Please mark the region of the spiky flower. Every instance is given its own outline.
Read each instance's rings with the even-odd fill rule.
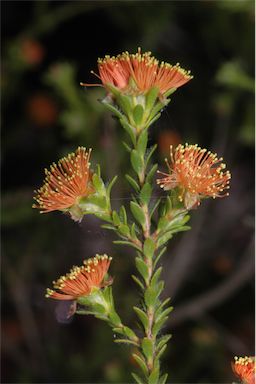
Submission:
[[[108,90],[108,84],[116,87],[121,91],[127,94],[138,95],[147,93],[151,88],[156,87],[159,91],[159,95],[161,96],[172,89],[178,88],[192,79],[190,72],[185,70],[180,67],[179,63],[172,65],[164,62],[160,62],[149,52],[142,53],[140,48],[138,48],[138,52],[134,54],[126,52],[113,57],[106,55],[103,59],[99,58],[98,61],[98,68],[99,74],[92,73],[98,77],[102,84],[87,84],[81,83],[81,85],[88,86],[104,86]]]
[[[216,154],[201,148],[197,145],[190,145],[186,144],[185,146],[180,144],[173,152],[172,145],[170,148],[170,156],[171,162],[166,161],[169,173],[157,172],[165,176],[157,180],[157,183],[165,190],[170,190],[178,187],[179,191],[179,200],[184,203],[185,207],[188,209],[194,208],[199,205],[202,198],[212,197],[212,198],[228,196],[229,195],[226,191],[229,187],[229,182],[231,175],[229,171],[224,171],[226,165],[222,162],[223,158],[218,158]]]
[[[37,201],[32,207],[40,209],[40,213],[45,213],[56,210],[65,210],[75,206],[81,197],[85,197],[93,193],[94,191],[91,181],[92,176],[89,168],[90,164],[89,161],[91,150],[87,151],[82,147],[78,147],[77,151],[59,160],[58,164],[54,163],[50,166],[50,170],[45,169],[46,178],[42,187],[36,191],[37,195],[33,198]]]
[[[239,357],[235,356],[234,360],[236,360],[232,364],[232,368],[234,372],[240,379],[244,384],[254,384],[255,382],[255,357],[246,357],[248,356],[243,357]]]
[[[53,282],[54,290],[48,288],[47,290],[46,297],[55,299],[60,300],[76,300],[81,297],[89,296],[94,289],[99,289],[111,284],[112,283],[112,279],[105,281],[104,279],[107,273],[112,258],[105,255],[97,255],[84,261],[84,265],[80,266],[81,267],[75,266],[66,275],[62,276],[56,281]]]

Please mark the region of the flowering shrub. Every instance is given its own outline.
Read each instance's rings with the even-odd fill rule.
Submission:
[[[139,48],[136,54],[125,52],[115,57],[106,56],[98,61],[98,67],[100,84],[81,84],[88,86],[97,85],[104,86],[107,94],[101,103],[118,118],[130,141],[124,144],[130,156],[131,172],[125,176],[134,191],[130,204],[130,210],[123,206],[118,210],[114,210],[111,205],[111,192],[116,176],[109,184],[102,180],[99,165],[96,172],[90,169],[90,152],[81,147],[71,154],[51,166],[50,171],[46,170],[46,178],[44,184],[36,193],[34,208],[39,208],[41,213],[46,213],[56,210],[69,213],[73,220],[81,220],[87,214],[95,215],[104,221],[103,227],[115,232],[116,236],[121,239],[114,242],[136,249],[135,265],[138,274],[131,276],[140,289],[141,305],[133,307],[142,328],[139,332],[124,324],[116,311],[111,287],[112,279],[106,276],[112,259],[106,255],[96,256],[85,261],[82,267],[73,267],[70,272],[53,283],[54,289],[47,289],[46,297],[58,300],[73,300],[69,313],[89,314],[107,322],[120,337],[113,340],[117,343],[133,344],[132,355],[141,373],[131,373],[136,383],[163,384],[167,382],[167,374],[162,372],[160,362],[171,335],[163,334],[163,327],[173,309],[169,304],[170,299],[162,300],[161,296],[164,286],[159,265],[160,258],[165,252],[167,243],[176,233],[189,230],[189,211],[193,208],[197,208],[202,200],[208,197],[214,198],[228,196],[229,181],[231,177],[220,157],[196,145],[178,145],[175,151],[170,149],[171,163],[167,161],[168,173],[159,172],[163,177],[156,181],[167,193],[163,204],[159,198],[153,205],[151,197],[155,183],[154,178],[159,165],[150,163],[156,147],[148,148],[148,129],[161,115],[161,111],[170,101],[169,96],[193,78],[189,72],[182,69],[179,64],[173,65],[157,61],[150,52],[142,53]]]

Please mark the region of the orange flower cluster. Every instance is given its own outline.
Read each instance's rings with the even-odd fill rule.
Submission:
[[[81,197],[87,196],[94,192],[94,189],[91,184],[91,174],[89,168],[90,165],[89,160],[91,151],[90,149],[87,153],[85,147],[78,147],[75,153],[72,153],[58,161],[58,164],[54,163],[51,165],[50,170],[45,169],[46,177],[43,185],[39,190],[35,191],[38,195],[34,198],[37,202],[33,206],[33,208],[39,208],[41,213],[45,213],[56,210],[64,210],[71,207],[78,202]]]
[[[255,384],[255,357],[246,357],[248,356],[243,357],[239,357],[238,359],[237,355],[234,359],[235,361],[232,365],[233,370],[236,375],[241,379],[244,384]]]
[[[95,288],[102,288],[110,284],[111,284],[112,280],[104,281],[104,278],[109,268],[110,263],[112,259],[105,254],[103,255],[96,255],[95,257],[88,259],[84,261],[84,265],[79,267],[75,265],[65,276],[61,276],[58,280],[53,282],[54,290],[48,288],[47,290],[46,297],[55,299],[60,300],[75,300],[81,297],[90,295],[94,287]]]
[[[92,73],[98,77],[101,80],[102,84],[87,84],[81,83],[81,85],[88,86],[102,86],[102,85],[108,89],[108,84],[115,86],[120,90],[128,94],[137,95],[147,93],[150,89],[154,87],[158,88],[160,96],[161,95],[174,88],[178,88],[192,79],[190,72],[181,68],[179,64],[173,65],[163,62],[160,63],[155,57],[151,56],[151,52],[140,53],[142,49],[138,48],[138,52],[134,54],[129,54],[127,51],[115,57],[111,57],[107,55],[103,59],[99,58],[98,61],[98,66],[99,74]]]
[[[217,155],[210,152],[195,145],[190,145],[186,144],[185,146],[180,144],[173,152],[171,145],[170,150],[171,165],[166,161],[170,173],[157,172],[165,176],[156,182],[165,190],[170,190],[179,186],[180,192],[179,197],[180,201],[184,201],[186,208],[190,209],[200,204],[200,199],[206,197],[214,197],[212,198],[228,196],[228,193],[222,193],[229,188],[229,182],[231,175],[229,171],[223,171],[226,167],[225,163],[221,163],[222,158],[217,158]]]

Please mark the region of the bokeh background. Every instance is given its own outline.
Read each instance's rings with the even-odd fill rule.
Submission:
[[[223,156],[232,174],[231,197],[221,200],[204,202],[200,208],[192,213],[192,230],[175,238],[162,260],[166,282],[165,296],[171,296],[175,310],[170,317],[165,331],[174,334],[163,361],[163,369],[169,372],[169,383],[229,383],[235,380],[230,365],[233,356],[254,354],[254,113],[254,2],[249,0],[214,1],[2,1],[2,105],[3,119],[2,142],[2,383],[130,383],[129,369],[135,369],[135,362],[126,358],[126,347],[112,343],[112,335],[108,326],[93,318],[76,316],[70,323],[63,323],[63,308],[44,298],[45,289],[57,277],[96,252],[107,252],[114,257],[111,273],[115,276],[114,289],[118,311],[132,325],[136,320],[131,308],[138,300],[136,288],[129,275],[134,272],[132,251],[112,245],[113,235],[100,227],[100,222],[92,217],[86,217],[81,224],[74,223],[67,216],[57,213],[42,215],[31,209],[33,190],[41,185],[44,167],[81,145],[93,148],[93,166],[100,161],[105,181],[118,174],[119,180],[113,191],[113,205],[117,207],[129,201],[130,189],[122,177],[129,167],[128,156],[121,144],[124,134],[118,124],[98,101],[105,95],[101,88],[80,88],[79,81],[96,82],[89,70],[95,69],[98,56],[115,55],[125,50],[135,52],[138,46],[152,51],[157,58],[172,63],[180,62],[184,68],[191,69],[194,79],[176,92],[160,120],[150,130],[150,144],[159,143],[155,158],[161,165],[170,145],[182,142],[197,143]]]

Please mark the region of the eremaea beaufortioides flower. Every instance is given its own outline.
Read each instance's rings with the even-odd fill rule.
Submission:
[[[62,276],[56,281],[53,282],[54,290],[50,289],[47,289],[46,297],[59,300],[76,300],[83,297],[89,296],[94,290],[98,290],[106,286],[111,284],[112,279],[105,280],[106,275],[108,271],[112,258],[105,255],[96,255],[95,257],[84,260],[84,264],[81,267],[75,266],[66,275]]]
[[[113,279],[107,276],[108,271],[112,258],[105,254],[103,255],[96,255],[95,257],[85,260],[82,266],[73,266],[70,272],[53,282],[53,289],[47,289],[46,293],[46,297],[58,300],[74,300],[75,305],[85,306],[88,310],[86,313],[92,314],[104,320],[109,320],[109,316],[113,316],[115,312],[113,303],[111,287],[109,287],[112,283]],[[118,322],[120,321],[119,317],[115,316]]]
[[[186,144],[185,146],[180,144],[174,151],[170,146],[170,162],[166,159],[167,166],[169,173],[157,172],[164,176],[156,181],[164,190],[170,190],[177,189],[180,202],[183,202],[186,209],[196,208],[200,203],[201,199],[209,197],[215,198],[228,196],[229,182],[231,175],[229,171],[225,171],[226,165],[222,163],[223,159],[217,157],[217,155],[199,147],[198,145],[192,145]]]
[[[179,63],[174,65],[164,62],[160,62],[149,52],[142,53],[139,47],[137,53],[133,54],[126,52],[112,57],[107,55],[102,59],[98,58],[98,74],[91,72],[99,78],[100,84],[91,84],[81,83],[81,85],[88,86],[103,86],[107,91],[108,97],[103,101],[115,114],[115,110],[111,107],[111,103],[118,106],[117,115],[120,119],[120,111],[125,115],[129,123],[139,131],[149,126],[156,118],[161,110],[169,101],[167,97],[177,89],[192,79],[190,72],[180,67]]]
[[[233,359],[235,360],[232,364],[232,368],[235,374],[239,377],[243,384],[255,384],[255,357],[246,357],[248,356],[242,357],[237,357],[237,356]]]

